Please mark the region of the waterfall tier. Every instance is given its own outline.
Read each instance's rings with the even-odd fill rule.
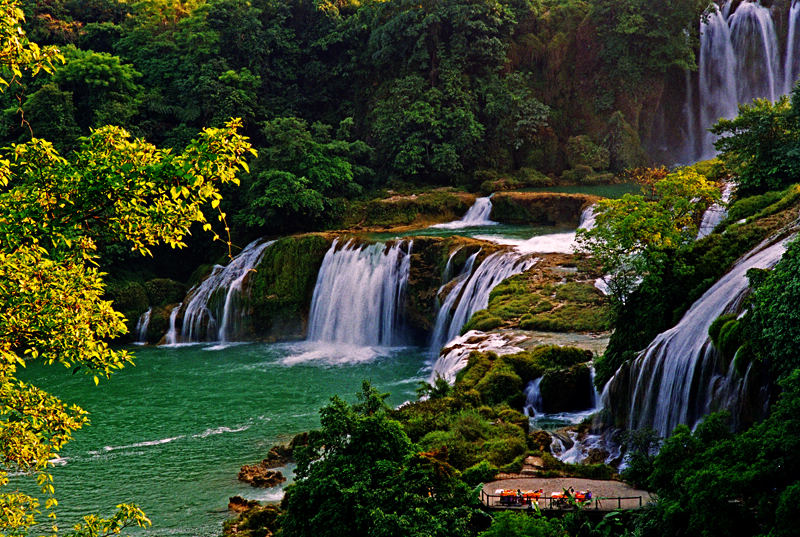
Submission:
[[[146,344],[147,333],[152,312],[152,308],[148,308],[148,310],[142,314],[139,318],[135,329],[137,338],[136,341],[137,344]]]
[[[716,410],[728,409],[737,414],[746,380],[738,375],[733,364],[725,363],[709,339],[708,330],[715,319],[725,313],[738,312],[748,291],[747,271],[752,268],[770,268],[779,261],[786,247],[786,241],[765,242],[750,252],[693,304],[677,325],[659,335],[632,363],[629,370],[622,369],[607,383],[602,396],[604,405],[618,414],[627,415],[629,429],[652,428],[665,437],[679,424],[695,425],[701,417]]]
[[[399,241],[389,246],[384,244],[358,245],[351,241],[340,247],[337,239],[326,254],[319,272],[310,308],[308,336],[308,341],[344,343],[357,345],[396,346],[406,343],[403,328],[403,315],[406,290],[410,268],[412,241]]]
[[[492,209],[491,196],[485,197],[477,198],[474,204],[460,220],[431,226],[432,228],[449,229],[457,229],[469,227],[496,225],[497,223],[490,219]]]
[[[436,354],[444,344],[458,336],[462,328],[474,313],[488,307],[490,291],[505,279],[528,270],[536,263],[537,258],[510,251],[502,251],[489,255],[473,272],[473,267],[477,253],[470,257],[438,312],[431,341],[431,348]]]
[[[684,135],[685,144],[681,158],[688,162],[714,157],[715,151],[713,145],[715,138],[707,129],[721,118],[731,119],[737,115],[739,103],[749,103],[756,98],[766,98],[774,101],[781,95],[790,91],[800,72],[798,48],[800,43],[797,27],[800,11],[797,0],[792,3],[788,16],[788,34],[782,51],[772,11],[757,2],[747,1],[740,3],[732,10],[732,3],[728,0],[719,7],[713,3],[706,20],[700,23],[700,37],[699,68],[696,76],[687,75],[686,92],[684,111],[685,130]]]
[[[249,244],[226,266],[216,265],[208,277],[189,291],[181,307],[182,323],[180,338],[181,342],[214,341],[224,342],[237,335],[245,314],[243,300],[246,293],[244,286],[245,279],[257,265],[266,250],[274,241],[257,240]],[[171,328],[174,319],[171,319]]]

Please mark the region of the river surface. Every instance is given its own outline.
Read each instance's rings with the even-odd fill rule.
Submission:
[[[136,349],[136,363],[95,387],[91,378],[60,367],[31,364],[19,376],[90,412],[91,425],[77,432],[53,470],[57,495],[59,527],[67,529],[84,513],[110,514],[118,502],[137,502],[154,522],[147,535],[220,535],[229,496],[240,495],[250,499],[277,501],[281,495],[281,489],[255,489],[236,480],[239,466],[259,462],[275,442],[290,440],[293,434],[319,426],[318,411],[335,393],[352,402],[363,378],[371,380],[381,391],[392,392],[388,402],[394,406],[415,398],[415,388],[429,375],[423,352],[418,349],[373,349],[295,344],[241,344],[222,348],[196,345]],[[31,480],[13,479],[24,486]]]

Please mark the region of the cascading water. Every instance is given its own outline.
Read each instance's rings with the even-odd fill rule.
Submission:
[[[800,32],[798,32],[798,23],[800,23],[800,1],[794,0],[791,5],[788,22],[788,31],[786,51],[786,56],[784,64],[784,92],[788,94],[791,90],[800,73],[800,55],[797,50],[800,49]]]
[[[152,308],[150,308],[140,316],[137,322],[136,328],[135,328],[137,336],[136,343],[139,344],[146,344],[147,333],[152,312]]]
[[[733,189],[732,183],[726,183],[723,189],[720,202],[712,204],[705,212],[698,230],[697,240],[710,235],[714,230],[727,216],[727,205],[730,200]]]
[[[738,102],[736,75],[737,65],[731,37],[731,32],[724,14],[714,5],[705,22],[701,22],[701,44],[699,62],[699,97],[702,104],[700,112],[702,133],[700,145],[694,141],[690,142],[692,155],[699,150],[703,158],[713,155],[714,136],[706,128],[721,118],[733,118],[737,114]],[[694,112],[690,104],[689,113],[690,128],[689,126],[690,140],[697,129]]]
[[[174,345],[178,343],[177,322],[177,317],[182,306],[182,302],[172,309],[169,320],[169,327],[168,331],[165,336],[165,344],[170,345]]]
[[[249,244],[226,266],[216,265],[208,277],[190,290],[184,303],[181,337],[183,342],[206,341],[216,341],[225,342],[235,331],[237,321],[241,321],[243,313],[240,307],[243,294],[243,284],[246,277],[257,265],[266,250],[274,241],[257,240]]]
[[[463,289],[472,274],[475,261],[480,251],[477,251],[469,257],[459,275],[454,278],[452,282],[445,283],[437,292],[437,297],[448,285],[452,286],[444,301],[440,306],[438,310],[431,338],[431,342],[430,347],[433,354],[438,355],[440,349],[448,340],[450,327],[452,323],[452,313],[453,307],[460,296]]]
[[[524,414],[529,417],[537,416],[542,413],[542,406],[543,402],[540,389],[540,385],[543,377],[539,377],[529,383],[524,391],[524,393],[526,400],[524,410]]]
[[[737,311],[748,290],[747,271],[752,268],[770,268],[778,262],[786,248],[786,240],[761,244],[744,257],[700,298],[691,307],[676,326],[659,335],[632,363],[629,371],[620,370],[607,384],[602,395],[604,406],[613,410],[617,414],[627,415],[629,429],[652,428],[665,437],[679,424],[695,425],[701,417],[717,409],[737,410],[744,380],[736,374],[733,364],[724,363],[708,337],[708,330],[713,321],[722,314]]]
[[[766,98],[774,101],[782,94],[790,91],[800,72],[800,36],[797,27],[800,17],[800,5],[794,0],[788,15],[788,33],[785,50],[781,51],[772,12],[758,2],[749,1],[741,2],[733,9],[733,2],[727,1],[719,7],[713,3],[706,19],[700,23],[700,46],[698,75],[694,78],[690,76],[686,91],[685,111],[686,138],[684,160],[693,161],[712,157],[715,153],[713,145],[716,138],[707,129],[721,118],[731,119],[737,115],[739,103],[749,103],[756,98]],[[692,90],[696,83],[697,91]]]
[[[492,209],[491,196],[487,197],[477,198],[474,204],[460,220],[431,226],[432,228],[451,229],[457,229],[469,227],[496,225],[497,223],[490,219]]]
[[[437,315],[437,319],[432,340],[432,348],[437,352],[446,342],[451,340],[459,334],[461,329],[474,313],[488,306],[490,292],[493,288],[504,280],[516,274],[526,271],[536,263],[537,259],[533,257],[522,255],[516,252],[500,251],[487,257],[470,276],[457,284],[449,294]],[[457,304],[450,319],[448,314],[457,300]]]
[[[756,2],[742,2],[729,18],[730,34],[736,60],[737,95],[739,102],[749,102],[756,98],[767,98],[773,101],[783,92],[783,82],[780,71],[778,39],[769,9]]]
[[[319,272],[310,308],[308,341],[342,343],[367,346],[395,346],[405,343],[403,335],[403,307],[410,268],[412,241],[399,241],[390,246],[380,243],[368,245],[359,245],[351,241],[340,247],[337,239],[326,254]]]

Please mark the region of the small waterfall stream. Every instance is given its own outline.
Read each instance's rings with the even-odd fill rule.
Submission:
[[[702,416],[719,409],[737,409],[744,380],[737,375],[732,364],[724,363],[708,337],[708,329],[715,319],[725,313],[738,311],[748,291],[747,271],[752,268],[770,268],[779,261],[786,247],[786,240],[762,243],[739,261],[735,266],[694,303],[676,326],[660,334],[632,363],[628,372],[621,370],[607,383],[602,396],[604,406],[628,416],[628,429],[652,428],[665,437],[679,424],[695,425]]]
[[[152,312],[152,308],[148,308],[148,310],[142,314],[139,318],[135,329],[136,331],[136,344],[146,344],[147,333]]]
[[[461,219],[456,221],[433,225],[432,228],[449,229],[458,229],[467,227],[486,226],[498,224],[490,219],[492,209],[491,196],[485,197],[477,198],[475,202]]]
[[[399,241],[389,246],[383,243],[360,245],[350,241],[340,248],[338,238],[326,254],[319,272],[310,308],[308,336],[308,341],[344,343],[356,345],[395,346],[406,343],[403,332],[403,308],[410,267],[412,241]]]
[[[505,279],[528,270],[537,262],[537,258],[510,251],[501,251],[490,255],[473,271],[473,265],[477,256],[477,252],[470,257],[463,270],[438,312],[431,340],[432,351],[437,354],[444,344],[459,335],[462,328],[474,313],[487,307],[491,290]]]
[[[243,293],[243,283],[246,277],[257,265],[266,250],[275,241],[264,241],[260,239],[249,244],[226,266],[216,265],[208,277],[190,290],[184,302],[181,338],[183,342],[208,341],[217,341],[224,342],[235,332],[236,322],[241,320],[243,313],[240,307]]]
[[[544,377],[539,377],[529,383],[525,389],[524,393],[526,400],[524,408],[524,414],[529,417],[533,417],[542,413],[542,408],[543,402],[540,389],[541,382]]]
[[[708,208],[703,215],[696,239],[700,239],[705,237],[712,233],[717,226],[727,217],[727,205],[731,197],[733,189],[732,183],[726,183],[723,189],[720,201],[719,203],[715,203]]]
[[[178,343],[177,320],[178,315],[183,303],[181,303],[174,307],[170,313],[169,324],[169,328],[164,340],[166,345],[174,345]]]

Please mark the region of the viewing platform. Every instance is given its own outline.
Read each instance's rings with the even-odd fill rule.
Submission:
[[[479,497],[486,508],[492,510],[538,510],[546,513],[553,514],[579,509],[605,514],[612,511],[627,509],[638,509],[655,499],[649,492],[633,488],[623,482],[574,478],[529,478],[521,477],[495,481],[485,484]],[[571,487],[575,492],[570,495],[564,495],[564,491]]]

